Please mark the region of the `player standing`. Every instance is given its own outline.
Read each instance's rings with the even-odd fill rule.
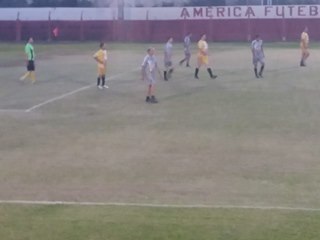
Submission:
[[[300,66],[304,67],[305,65],[306,67],[306,61],[309,56],[310,56],[309,49],[309,40],[308,27],[305,27],[303,32],[301,33],[300,44],[301,51],[302,55],[301,57]]]
[[[256,78],[262,78],[263,76],[263,72],[265,64],[265,57],[263,47],[263,42],[259,35],[256,35],[254,40],[252,41],[251,46],[252,55],[253,59],[254,71]],[[261,65],[259,73],[258,72],[258,63],[262,64]]]
[[[197,79],[199,79],[198,75],[200,67],[203,66],[205,66],[206,67],[208,72],[211,79],[213,79],[217,78],[217,75],[213,75],[212,70],[208,65],[209,64],[208,53],[208,45],[206,41],[206,34],[205,34],[203,35],[202,35],[200,40],[198,42],[198,46],[197,67],[195,70],[195,75],[193,76]]]
[[[170,37],[165,45],[164,50],[164,64],[165,68],[164,73],[164,80],[167,81],[170,79],[172,74],[174,70],[173,68],[172,57],[172,52],[173,44],[172,46],[173,39],[174,38]]]
[[[109,88],[105,83],[106,68],[107,60],[107,52],[105,47],[105,43],[101,42],[100,44],[100,48],[93,56],[96,61],[98,65],[98,73],[97,82],[97,86],[99,89],[108,88]]]
[[[153,48],[148,48],[147,50],[147,54],[144,58],[141,67],[141,77],[144,82],[145,80],[148,85],[147,95],[145,101],[148,103],[158,103],[158,101],[155,97],[154,93],[155,93],[156,74],[157,70],[159,72],[157,61],[154,55],[155,53],[155,49]]]
[[[19,79],[22,81],[26,79],[28,77],[31,79],[32,83],[35,83],[36,79],[35,74],[35,62],[34,64],[35,58],[35,53],[33,45],[33,39],[31,36],[25,46],[25,51],[27,63],[27,73],[26,73]]]
[[[189,33],[185,36],[184,41],[184,52],[185,58],[180,61],[179,63],[180,67],[186,60],[186,67],[190,67],[190,64],[189,64],[191,56],[191,37],[192,35],[193,34]]]

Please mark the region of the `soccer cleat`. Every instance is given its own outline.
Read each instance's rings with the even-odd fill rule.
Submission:
[[[194,77],[195,79],[199,79],[198,74],[199,72],[199,68],[196,68],[195,71]]]
[[[174,70],[173,68],[169,70],[167,74],[167,79],[170,79],[172,76],[172,74]]]
[[[168,71],[164,71],[164,80],[167,81],[168,81],[167,72]]]
[[[261,70],[259,73],[259,78],[263,78],[263,75]]]
[[[99,86],[101,85],[97,86],[99,89],[103,89],[103,86]]]
[[[301,68],[304,64],[302,59],[300,62],[300,63]]]
[[[103,89],[104,88],[108,89],[110,87],[106,85],[103,85]]]
[[[207,68],[207,70],[211,79],[213,79],[217,78],[217,75],[213,75],[211,68]]]
[[[145,100],[145,102],[150,103],[150,97],[148,95]]]
[[[150,103],[158,103],[158,100],[154,97],[156,96],[151,96]]]
[[[264,69],[264,65],[262,65],[259,72],[259,77],[262,78],[263,78],[263,75],[262,74]]]

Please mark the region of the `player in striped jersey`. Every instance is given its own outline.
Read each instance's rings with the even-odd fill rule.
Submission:
[[[263,47],[263,42],[259,35],[256,35],[254,40],[252,41],[251,46],[251,50],[253,59],[254,71],[256,78],[262,78],[263,76],[263,72],[265,65],[265,57]],[[258,72],[258,62],[261,65],[259,73]]]
[[[189,62],[190,64],[191,52],[191,38],[192,34],[190,33],[189,33],[185,36],[184,41],[184,52],[185,58],[180,61],[179,63],[180,67],[186,60],[186,67],[190,67],[190,66]]]
[[[172,74],[174,70],[172,60],[172,55],[173,49],[172,51],[173,45],[172,46],[173,39],[174,38],[170,37],[165,45],[164,50],[164,64],[165,68],[164,73],[164,80],[167,81],[170,79]]]
[[[155,49],[153,48],[148,48],[147,50],[147,54],[144,58],[141,67],[141,76],[142,80],[146,82],[148,86],[147,94],[145,102],[149,103],[158,103],[158,101],[155,96],[154,93],[155,93],[156,73],[159,72],[157,61],[155,55]]]

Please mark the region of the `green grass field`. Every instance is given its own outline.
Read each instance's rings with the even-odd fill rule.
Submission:
[[[320,86],[319,82],[320,44],[313,44],[307,68],[298,67],[300,52],[296,43],[269,43],[265,44],[266,68],[263,79],[256,79],[253,75],[249,43],[210,43],[211,62],[218,79],[210,80],[205,69],[200,69],[199,80],[193,78],[194,68],[176,67],[172,80],[165,82],[159,78],[156,95],[161,103],[154,105],[144,103],[146,86],[140,79],[139,68],[149,44],[108,44],[109,56],[108,70],[109,90],[100,90],[95,88],[96,68],[92,55],[97,49],[96,43],[35,44],[37,56],[37,82],[33,85],[28,81],[20,82],[19,78],[24,72],[23,45],[1,43],[0,49],[0,82],[0,239],[8,240],[95,239],[226,239],[267,240],[318,239],[320,219],[320,148]],[[91,202],[91,205],[47,205],[8,203],[16,200],[31,201]],[[174,63],[178,62],[183,55],[181,43],[174,43]],[[163,69],[162,44],[155,44],[159,65]],[[195,50],[190,65],[195,66]],[[122,207],[108,203],[123,203]]]

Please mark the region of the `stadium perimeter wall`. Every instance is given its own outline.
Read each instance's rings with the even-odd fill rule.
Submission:
[[[166,8],[130,8],[126,9],[108,8],[53,8],[38,8],[28,9],[18,8],[0,9],[0,41],[20,41],[25,40],[30,36],[43,41],[51,40],[53,36],[52,30],[56,27],[60,28],[58,40],[79,40],[147,42],[164,42],[170,35],[177,41],[181,41],[184,35],[189,32],[193,33],[195,39],[199,38],[201,34],[206,33],[210,41],[250,41],[258,32],[264,40],[273,41],[290,40],[295,41],[299,39],[300,34],[305,26],[309,27],[311,39],[320,41],[320,5],[289,5],[287,6],[244,6],[210,7]]]

